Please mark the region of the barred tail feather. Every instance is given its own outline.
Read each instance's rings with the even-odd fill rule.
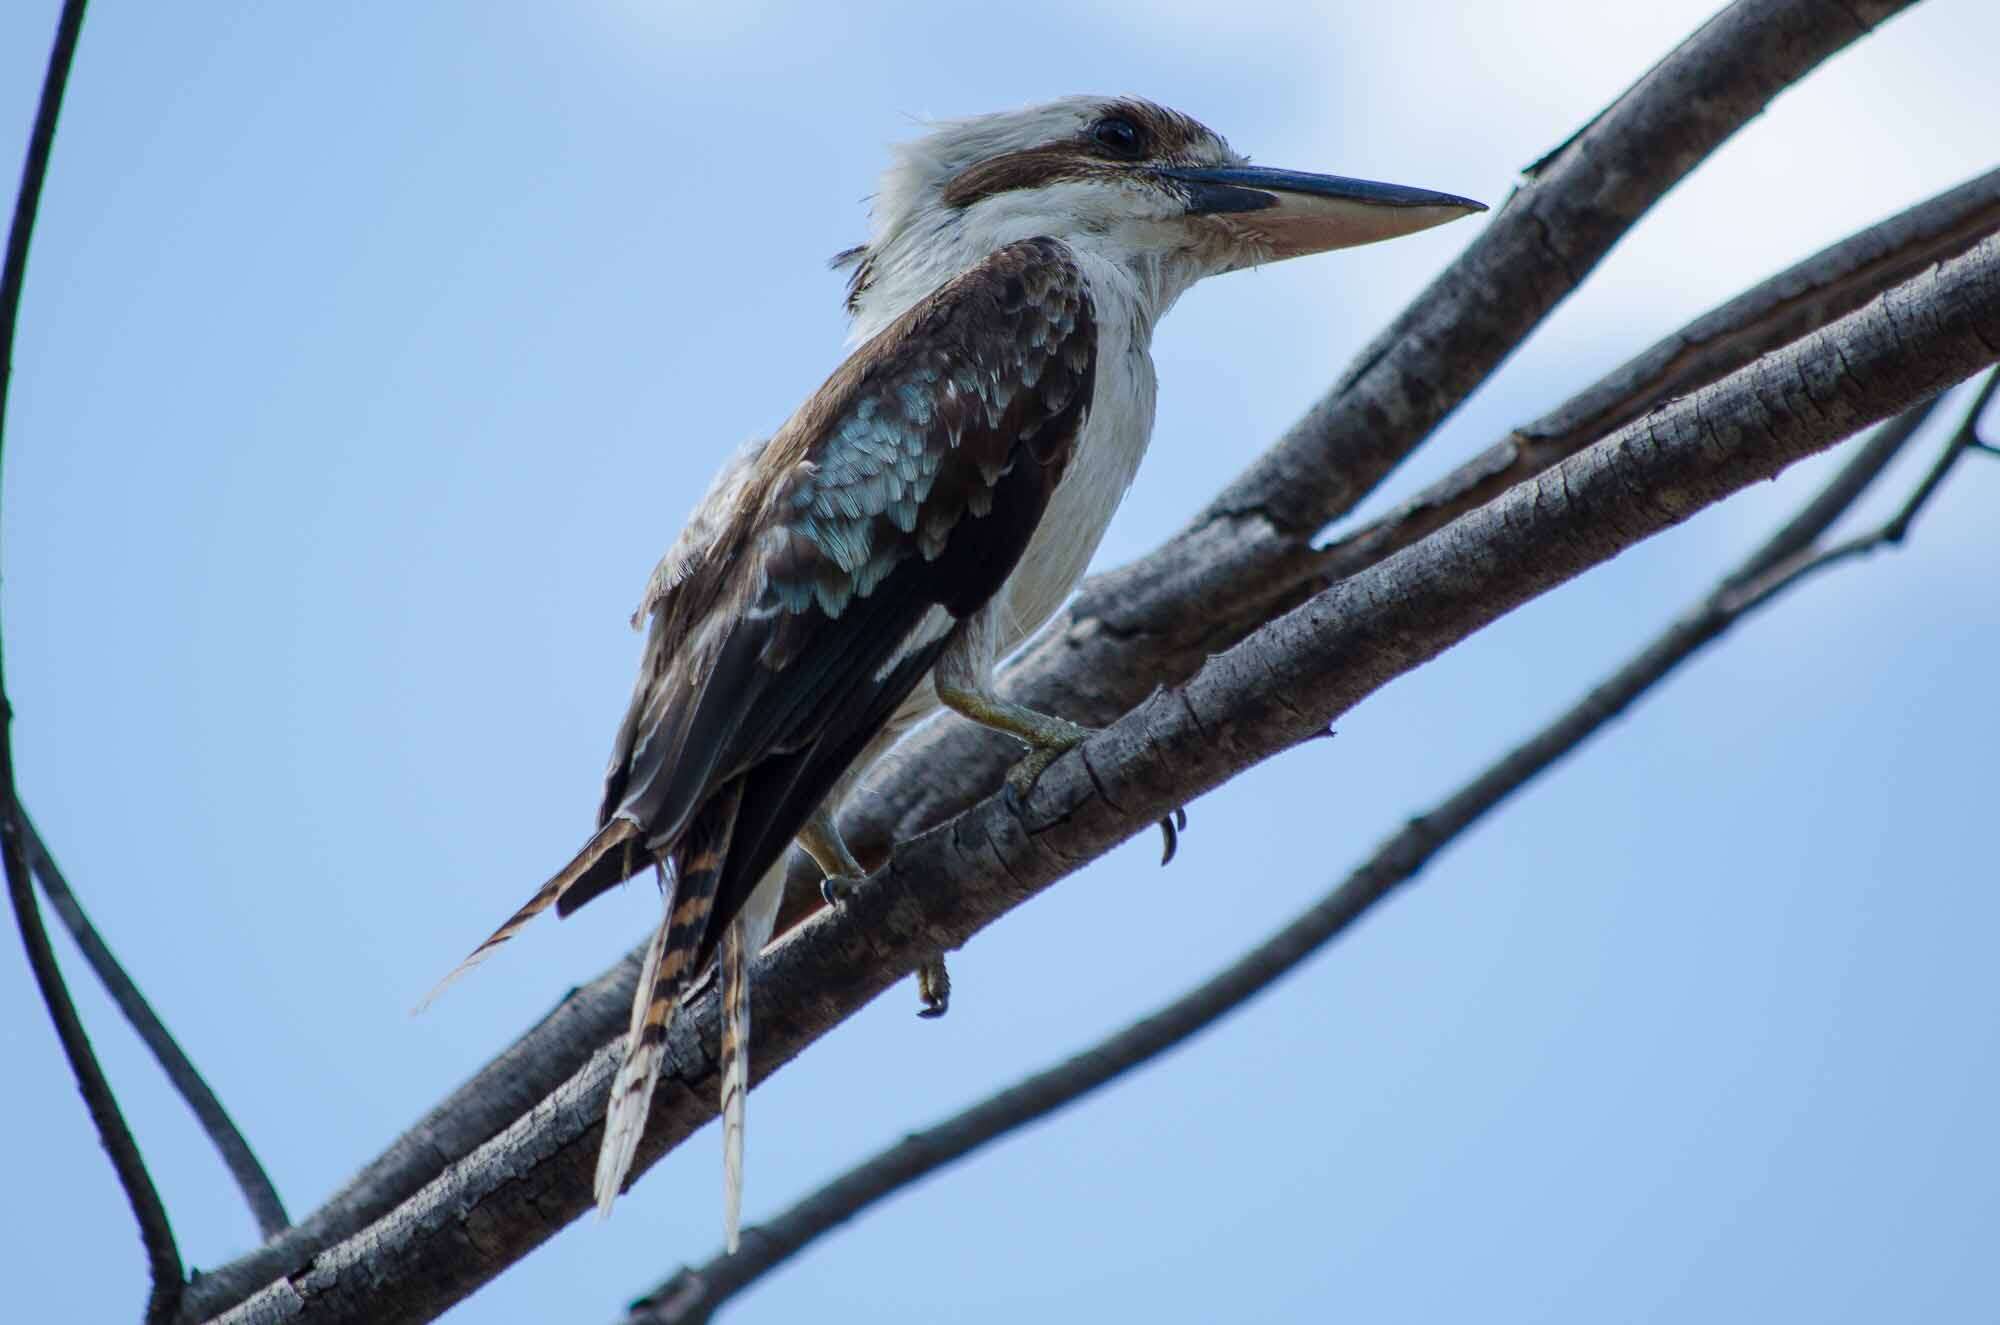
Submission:
[[[679,988],[659,982],[660,970],[672,923],[674,893],[671,887],[663,889],[663,919],[648,948],[637,987],[624,1058],[614,1079],[607,1102],[605,1128],[594,1181],[594,1193],[600,1218],[607,1218],[635,1158],[664,1056],[666,1027],[678,1000]]]
[[[660,1073],[671,1017],[695,975],[741,798],[741,781],[731,784],[703,806],[685,839],[673,848],[670,886],[664,888],[665,916],[650,946],[635,994],[633,1016],[622,1063],[607,1099],[605,1132],[593,1187],[600,1215],[607,1216],[631,1169],[645,1126],[653,1090]]]
[[[508,941],[544,910],[560,901],[566,891],[591,871],[614,847],[628,846],[641,832],[631,820],[612,819],[596,833],[571,862],[547,882],[518,910],[437,984],[412,1010],[412,1016],[422,1012],[451,985]]]
[[[732,1254],[738,1249],[743,1175],[744,1106],[748,1088],[750,1021],[747,919],[740,914],[726,928],[721,947],[720,962],[723,1015],[721,1034],[721,1105],[724,1145],[724,1250]]]

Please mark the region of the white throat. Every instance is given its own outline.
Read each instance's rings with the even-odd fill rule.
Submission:
[[[1211,269],[1192,255],[1134,248],[1091,236],[1063,233],[1054,215],[1004,205],[1005,197],[986,200],[962,211],[935,202],[921,206],[868,246],[852,305],[849,344],[865,342],[943,284],[1012,242],[1046,236],[1058,238],[1080,256],[1099,259],[1089,265],[1093,286],[1114,282],[1123,289],[1102,292],[1139,317],[1143,340],[1182,293]]]

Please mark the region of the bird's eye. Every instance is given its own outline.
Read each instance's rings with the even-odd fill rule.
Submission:
[[[1144,136],[1138,127],[1125,118],[1113,116],[1100,119],[1089,129],[1092,139],[1111,154],[1125,159],[1136,159],[1143,155],[1146,147]]]

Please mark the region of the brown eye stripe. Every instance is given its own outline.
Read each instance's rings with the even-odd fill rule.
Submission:
[[[1011,153],[979,162],[956,175],[944,189],[941,200],[949,207],[964,208],[988,197],[1012,191],[1043,187],[1065,179],[1084,178],[1103,169],[1077,142],[1065,141]]]
[[[1119,173],[1123,167],[1090,137],[1088,125],[1079,135],[974,163],[953,177],[940,196],[945,205],[961,210],[988,197],[1017,190],[1039,188],[1066,180]],[[1170,163],[1192,147],[1213,137],[1208,130],[1191,118],[1147,102],[1122,99],[1104,104],[1092,121],[1113,116],[1131,121],[1146,145],[1147,159]]]

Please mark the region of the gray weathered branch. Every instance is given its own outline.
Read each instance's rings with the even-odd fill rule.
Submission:
[[[1551,262],[1537,226],[1518,201],[1493,222],[1507,242],[1482,243],[1453,266],[1425,299],[1444,300],[1446,322],[1482,303],[1505,323],[1483,322],[1491,340],[1482,347],[1413,337],[1392,356],[1371,353],[1338,393],[1339,405],[1323,403],[1285,445],[1304,446],[1343,427],[1372,429],[1403,450],[1416,446],[1436,419],[1418,411],[1384,412],[1379,404],[1413,382],[1450,384],[1449,399],[1434,400],[1439,414],[1472,388],[1582,275],[1586,267],[1690,166],[1690,143],[1707,151],[1764,107],[1777,90],[1906,4],[1743,0],[1691,38],[1593,122],[1588,150],[1569,144],[1562,167],[1542,171],[1531,188],[1541,221],[1574,214],[1579,233],[1567,269]],[[549,1094],[622,1026],[633,972],[629,963],[594,981],[450,1097],[293,1231],[191,1284],[182,1320],[212,1317],[376,1221]],[[1212,513],[1149,559],[1086,590],[1086,604],[1013,674],[1018,692],[1086,720],[1105,721],[1137,701],[1154,678],[1179,679],[1192,667],[1152,668],[1146,645],[1193,602],[1229,601],[1235,584],[1256,584],[1276,566],[1310,555],[1311,531],[1285,532],[1254,513]],[[1008,756],[1004,745],[970,757],[978,779],[930,800],[914,794],[915,778],[885,783],[873,840],[875,858],[898,824],[934,822],[965,806],[996,779]],[[1299,596],[1293,589],[1290,601],[1263,601],[1223,622],[1222,647]],[[1107,677],[1121,675],[1150,678],[1123,696],[1101,687]],[[1199,641],[1177,653],[1197,660],[1207,648]],[[1320,504],[1326,518],[1341,508],[1337,494]],[[1737,55],[1719,48],[1740,42]]]
[[[1782,555],[1772,555],[1738,575],[1726,605],[1731,611],[1747,612],[1819,572],[1884,548],[1902,544],[1916,518],[1961,459],[1973,451],[2000,455],[2000,451],[1980,437],[1978,424],[2000,385],[2000,373],[1990,374],[1976,396],[1963,422],[1930,469],[1898,510],[1878,527],[1822,549],[1804,544]]]
[[[2000,228],[2000,170],[1991,171],[1848,237],[1752,288],[1656,343],[1541,418],[1518,429],[1377,520],[1325,547],[1300,581],[1316,590],[1405,546],[1672,397],[1694,390],[1849,312],[1932,263],[1953,257]]]
[[[1539,162],[1465,254],[1371,344],[1337,384],[1270,450],[1211,504],[1207,518],[1255,515],[1292,534],[1308,536],[1360,502],[1590,271],[1654,202],[1794,81],[1909,5],[1896,0],[1739,0],[1713,17],[1565,144]]]
[[[1987,174],[1826,249],[1697,320],[1488,450],[1386,517],[1323,551],[1313,546],[1321,524],[1345,512],[1381,474],[1357,486],[1340,475],[1348,442],[1366,439],[1376,469],[1414,448],[1507,351],[1496,339],[1452,339],[1425,329],[1460,316],[1523,338],[1589,265],[1550,263],[1540,225],[1578,222],[1607,248],[1685,170],[1664,146],[1656,159],[1646,134],[1718,145],[1728,130],[1712,118],[1721,105],[1748,117],[1770,99],[1772,77],[1800,77],[1825,54],[1823,45],[1798,46],[1791,26],[1806,16],[1793,6],[1738,4],[1700,31],[1548,160],[1478,239],[1279,444],[1191,526],[1141,561],[1090,581],[1059,621],[1009,663],[1002,680],[1010,698],[1089,723],[1111,722],[1158,684],[1183,680],[1205,659],[1310,594],[1385,557],[1677,394],[1705,385],[1855,308],[1934,261],[1955,255],[2000,227],[2000,171]],[[993,787],[1016,752],[1010,743],[967,724],[946,722],[917,734],[841,815],[844,835],[865,863],[880,859],[888,846],[957,813]],[[795,859],[782,930],[819,906],[816,872],[802,855]],[[1772,67],[1713,58],[1718,42],[1747,39]],[[1261,514],[1283,487],[1288,509],[1312,514],[1284,524]],[[1601,214],[1593,200],[1610,190],[1622,206]],[[1856,29],[1820,22],[1815,37]],[[1700,93],[1699,112],[1674,99]]]
[[[998,1138],[1069,1104],[1192,1037],[1270,986],[1332,941],[1494,807],[1571,751],[1744,617],[1804,577],[1790,574],[1764,594],[1748,597],[1738,587],[1810,551],[1817,538],[1842,515],[1921,428],[1935,405],[1934,397],[1879,428],[1826,488],[1691,611],[1538,734],[1484,770],[1453,795],[1410,821],[1330,891],[1240,958],[1191,990],[1099,1042],[976,1103],[934,1126],[912,1133],[839,1175],[772,1219],[744,1229],[742,1247],[677,1271],[630,1305],[623,1325],[700,1325],[728,1300],[861,1211]],[[1990,375],[1963,428],[1898,517],[1876,535],[1901,534],[1967,442],[1998,375]]]
[[[1517,606],[1748,485],[2000,360],[2000,236],[1890,291],[1864,308],[1719,382],[1663,407],[1412,546],[1314,597],[1206,664],[1188,683],[1161,691],[1049,770],[1023,808],[997,796],[908,843],[835,914],[796,930],[760,961],[753,984],[763,1075],[776,1070],[929,954],[958,944],[1074,869],[1254,763],[1311,740],[1362,698]],[[374,1224],[273,1283],[225,1320],[423,1321],[457,1301],[585,1209],[615,1048],[608,1045],[530,1112]],[[641,1171],[715,1115],[716,1006],[712,995],[689,1005],[668,1038],[668,1064],[636,1166]]]

